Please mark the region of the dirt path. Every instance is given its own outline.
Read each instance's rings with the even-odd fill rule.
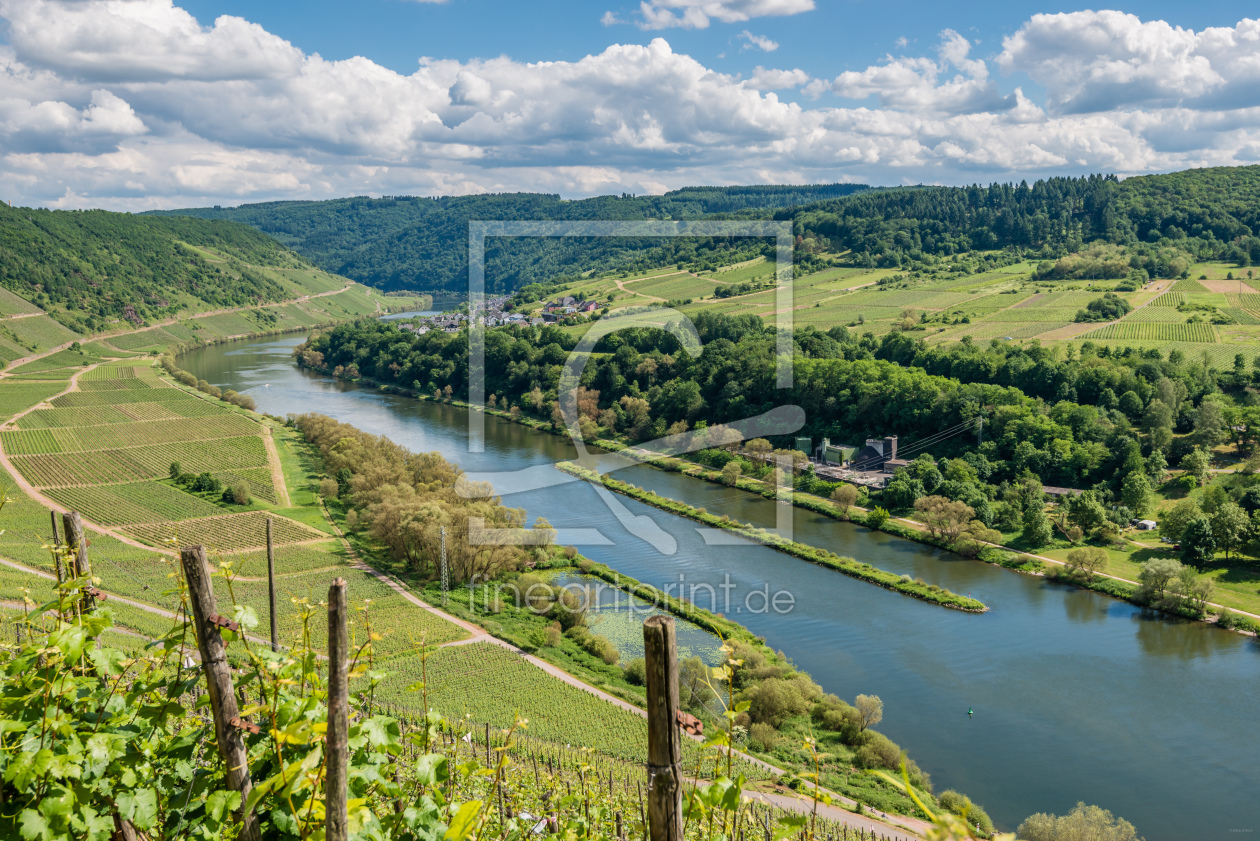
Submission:
[[[18,488],[29,498],[50,509],[61,510],[63,506],[40,492],[18,471],[4,450],[2,437],[0,437],[0,464],[9,472]],[[171,551],[150,546],[129,537],[116,530],[83,518],[84,528],[108,535],[128,545],[157,553],[171,555]],[[12,424],[25,415],[43,406],[55,398],[78,390],[78,378],[100,364],[96,363],[73,375],[65,389],[52,397],[15,415],[4,424],[4,428],[12,428]]]
[[[48,350],[13,360],[4,367],[4,372],[8,372],[22,365],[67,349],[76,342],[87,343],[98,341],[108,342],[112,338],[162,327],[188,320],[249,310],[280,307],[316,298],[340,294],[352,288],[357,284],[351,283],[340,289],[312,294],[289,300],[258,305],[229,308],[193,313],[188,313],[163,320],[141,328],[123,329],[87,336],[64,343]],[[30,317],[48,314],[39,312],[14,317]],[[5,373],[0,373],[1,378]]]
[[[913,827],[913,833],[899,826],[894,826],[876,819],[853,813],[835,806],[819,803],[817,807],[819,817],[835,821],[876,834],[891,841],[917,841],[928,827],[926,822],[901,816],[887,816],[889,820],[903,821],[909,827]],[[761,803],[803,814],[811,814],[815,806],[808,795],[793,793],[745,791],[744,796]],[[840,797],[839,799],[852,804],[852,799]],[[838,798],[833,794],[833,800]]]
[[[614,281],[620,291],[644,298],[650,301],[664,302],[667,299],[649,295],[630,289],[625,288],[624,283],[634,281],[627,281],[620,279],[615,279]],[[639,280],[645,280],[650,278],[642,278]]]
[[[291,500],[288,492],[282,467],[274,439],[271,427],[263,425],[263,439],[271,472],[271,476],[277,499],[277,507],[288,508],[292,507]]]

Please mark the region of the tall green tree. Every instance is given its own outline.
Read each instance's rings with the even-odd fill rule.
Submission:
[[[1031,548],[1036,549],[1046,546],[1053,540],[1052,526],[1042,506],[1034,505],[1027,510],[1024,515],[1021,535],[1023,539]]]
[[[1181,539],[1181,558],[1183,563],[1197,568],[1203,566],[1211,561],[1217,548],[1217,544],[1211,522],[1206,516],[1200,515],[1187,522],[1182,532]]]

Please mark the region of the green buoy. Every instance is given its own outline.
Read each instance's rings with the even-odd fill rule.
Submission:
[[[973,716],[974,713],[972,708],[970,708],[969,707],[968,712],[969,717]]]

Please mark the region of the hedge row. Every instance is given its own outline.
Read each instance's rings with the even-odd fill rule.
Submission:
[[[746,538],[794,556],[905,594],[947,607],[972,612],[983,612],[989,609],[978,599],[960,596],[936,585],[922,584],[906,576],[900,576],[855,560],[839,556],[822,549],[790,540],[764,530],[730,521],[688,505],[583,468],[569,462],[563,462],[556,465],[558,469],[588,481],[599,482],[608,489],[639,500],[655,507],[684,516],[713,527],[732,531]]]

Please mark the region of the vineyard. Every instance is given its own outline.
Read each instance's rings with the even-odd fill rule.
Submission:
[[[566,744],[589,744],[592,733],[600,733],[601,751],[627,760],[642,761],[646,748],[647,720],[582,690],[557,681],[513,652],[491,643],[475,643],[438,650],[426,663],[429,704],[451,720],[468,716],[477,721],[489,722],[493,727],[510,727],[518,714],[530,720],[529,733],[536,738]],[[378,693],[383,702],[418,711],[420,704],[418,696],[405,689],[421,679],[421,663],[417,657],[391,660],[386,669],[389,673]]]
[[[104,484],[162,478],[167,475],[171,462],[179,462],[186,472],[228,472],[237,469],[267,465],[265,446],[258,435],[200,441],[182,441],[165,444],[90,451],[90,453],[65,453],[15,456],[10,460],[23,477],[38,487]]]
[[[317,571],[304,574],[291,574],[277,579],[278,622],[281,640],[287,644],[299,640],[302,630],[300,604],[321,605],[326,598],[329,584],[335,575],[347,580],[347,603],[351,611],[351,638],[353,645],[361,645],[366,639],[366,625],[369,621],[373,632],[381,636],[373,648],[377,658],[391,657],[394,668],[405,669],[423,640],[431,646],[466,638],[467,632],[441,617],[416,605],[368,572],[344,565],[335,571]],[[235,602],[251,606],[260,618],[260,628],[266,628],[269,623],[267,586],[264,566],[261,578],[255,577],[251,580],[237,579],[232,586]],[[309,625],[314,640],[326,640],[326,610],[316,609]],[[239,556],[221,558],[236,564]],[[224,591],[221,604],[230,604]],[[258,576],[259,568],[255,567],[253,576]]]
[[[124,531],[138,539],[159,547],[174,538],[183,546],[204,544],[210,552],[227,553],[266,546],[266,514],[258,510],[234,514],[227,514],[183,521],[178,523],[158,522],[128,526]],[[277,545],[327,539],[327,535],[284,517],[273,517],[273,541]]]
[[[155,481],[102,486],[49,488],[44,493],[69,510],[78,510],[91,522],[111,526],[215,516],[222,513],[222,509],[195,496],[181,492],[167,485]]]
[[[4,380],[0,382],[0,417],[7,418],[42,402],[65,389],[64,383],[55,382],[29,382]]]
[[[278,576],[340,567],[348,564],[344,548],[339,542],[330,540],[323,543],[289,545],[277,547],[275,551],[275,565]],[[230,556],[236,572],[242,576],[258,578],[267,575],[266,551],[256,550]]]
[[[1139,322],[1122,321],[1116,324],[1111,324],[1086,334],[1080,338],[1087,339],[1110,339],[1167,342],[1200,343],[1214,343],[1218,341],[1214,327],[1206,323],[1179,323]]]
[[[184,441],[242,437],[256,434],[258,425],[244,416],[223,412],[217,417],[190,419],[166,419],[100,426],[8,431],[0,432],[0,438],[5,452],[14,455],[54,454],[90,450],[118,449],[175,443]]]

